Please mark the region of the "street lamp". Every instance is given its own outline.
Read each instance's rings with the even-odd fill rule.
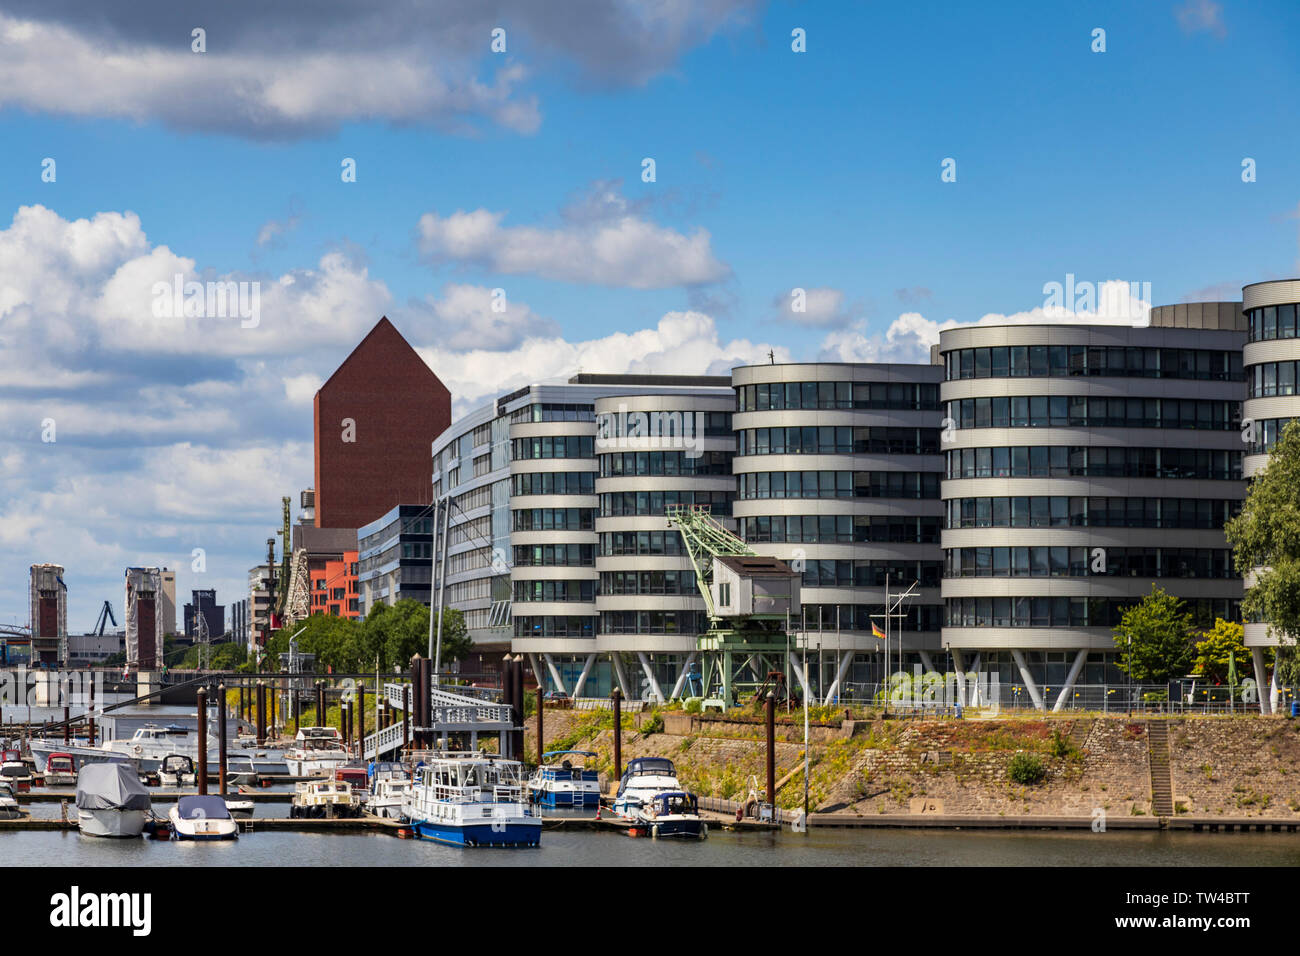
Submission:
[[[1128,704],[1128,716],[1132,719],[1133,711],[1132,684],[1131,666],[1132,668],[1131,655],[1131,633],[1126,635],[1126,673]]]

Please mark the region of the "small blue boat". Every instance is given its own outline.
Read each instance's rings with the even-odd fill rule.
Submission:
[[[562,808],[582,809],[599,807],[600,791],[597,771],[584,765],[574,766],[570,756],[577,756],[587,759],[595,759],[597,755],[593,752],[570,750],[543,753],[543,759],[561,758],[556,762],[546,763],[536,769],[528,781],[529,796],[532,802],[549,809]]]

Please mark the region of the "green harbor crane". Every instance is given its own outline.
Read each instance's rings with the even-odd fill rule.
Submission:
[[[708,630],[697,637],[697,651],[700,655],[705,707],[727,708],[738,704],[740,695],[757,693],[773,673],[786,670],[789,649],[788,622],[799,613],[800,575],[779,559],[759,555],[715,518],[706,505],[675,505],[665,508],[669,526],[678,530],[692,565],[709,621]]]

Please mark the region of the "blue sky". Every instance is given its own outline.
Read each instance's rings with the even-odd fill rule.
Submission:
[[[718,371],[775,352],[788,359],[919,360],[942,324],[1039,310],[1045,283],[1065,279],[1150,282],[1152,304],[1233,296],[1242,283],[1297,274],[1297,9],[1293,3],[1172,2],[1051,4],[662,2],[579,0],[567,4],[433,3],[412,23],[383,4],[320,3],[314,21],[247,2],[174,8],[153,0],[106,12],[98,4],[20,0],[0,7],[0,473],[0,620],[25,620],[26,564],[49,560],[68,566],[72,629],[88,626],[104,597],[121,606],[121,567],[152,562],[181,568],[177,588],[216,587],[223,604],[235,600],[278,518],[279,497],[310,484],[310,394],[381,314],[387,313],[450,386],[461,410],[523,381],[587,370]],[[152,282],[176,273],[263,282],[261,325],[249,331],[224,318],[160,327],[140,319]],[[490,314],[488,294],[501,287],[511,306],[504,316]],[[808,313],[789,312],[794,287],[810,290]],[[190,27],[205,26],[207,53],[190,52]],[[506,29],[506,53],[489,52],[493,26]],[[357,182],[340,182],[342,158],[357,160]],[[207,571],[189,572],[192,548],[205,548]],[[956,159],[957,182],[940,182],[940,162]],[[44,418],[58,422],[58,441],[40,442]],[[57,181],[41,182],[43,158],[57,161]],[[807,52],[791,51],[792,29],[806,30]],[[642,158],[655,159],[656,182],[642,182]],[[1256,161],[1257,181],[1242,182],[1243,158]],[[1094,28],[1105,29],[1105,53],[1092,52]]]

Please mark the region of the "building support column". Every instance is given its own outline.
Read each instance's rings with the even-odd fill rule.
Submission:
[[[585,688],[585,683],[593,666],[596,657],[596,653],[589,653],[586,657],[583,668],[575,684],[572,697],[576,698],[580,696]]]
[[[567,694],[567,690],[555,665],[552,656],[548,653],[543,653],[543,658],[554,683],[555,688],[559,691]]]
[[[1019,669],[1023,682],[1035,708],[1041,711],[1045,711],[1045,706],[1039,690],[1033,680],[1022,651],[1014,648],[1011,653]]]
[[[538,655],[535,653],[529,653],[529,658],[535,678],[539,686],[544,686],[544,675]]]
[[[1263,716],[1274,712],[1264,691],[1265,683],[1265,665],[1262,647],[1253,647],[1251,649],[1255,680],[1258,693],[1260,712]]]
[[[980,670],[982,662],[982,651],[977,651],[972,661],[970,673],[975,677],[970,688],[969,700],[972,707],[986,707],[989,703],[980,692]]]
[[[1277,681],[1277,664],[1275,659],[1275,664],[1270,679],[1270,689],[1269,694],[1270,712],[1276,714],[1277,710],[1280,693]]]
[[[645,652],[638,651],[637,654],[643,670],[650,685],[651,691],[654,696],[659,703],[664,703],[665,699],[659,684],[653,672],[653,669]]]
[[[1060,693],[1053,708],[1054,713],[1060,712],[1064,707],[1068,697],[1087,658],[1087,649],[1079,649],[1066,678],[1065,684]]]
[[[611,653],[611,660],[616,678],[624,699],[627,700],[631,699],[630,686],[623,664],[620,652],[615,651]]]
[[[929,652],[924,650],[918,650],[918,654],[921,660],[925,673],[931,673],[936,671],[931,657]]]
[[[956,680],[956,706],[966,708],[966,675],[962,652],[958,649],[950,648]]]
[[[673,687],[670,699],[678,699],[681,695],[683,686],[690,671],[690,669],[696,658],[697,652],[692,650],[682,664],[678,676]]]
[[[854,651],[845,651],[837,669],[835,677],[827,692],[824,702],[826,706],[838,699],[841,684],[845,677],[854,657]]]
[[[803,700],[809,700],[810,691],[807,676],[803,668],[803,663],[792,652],[790,659],[790,663],[791,669],[798,681],[803,693]]]

